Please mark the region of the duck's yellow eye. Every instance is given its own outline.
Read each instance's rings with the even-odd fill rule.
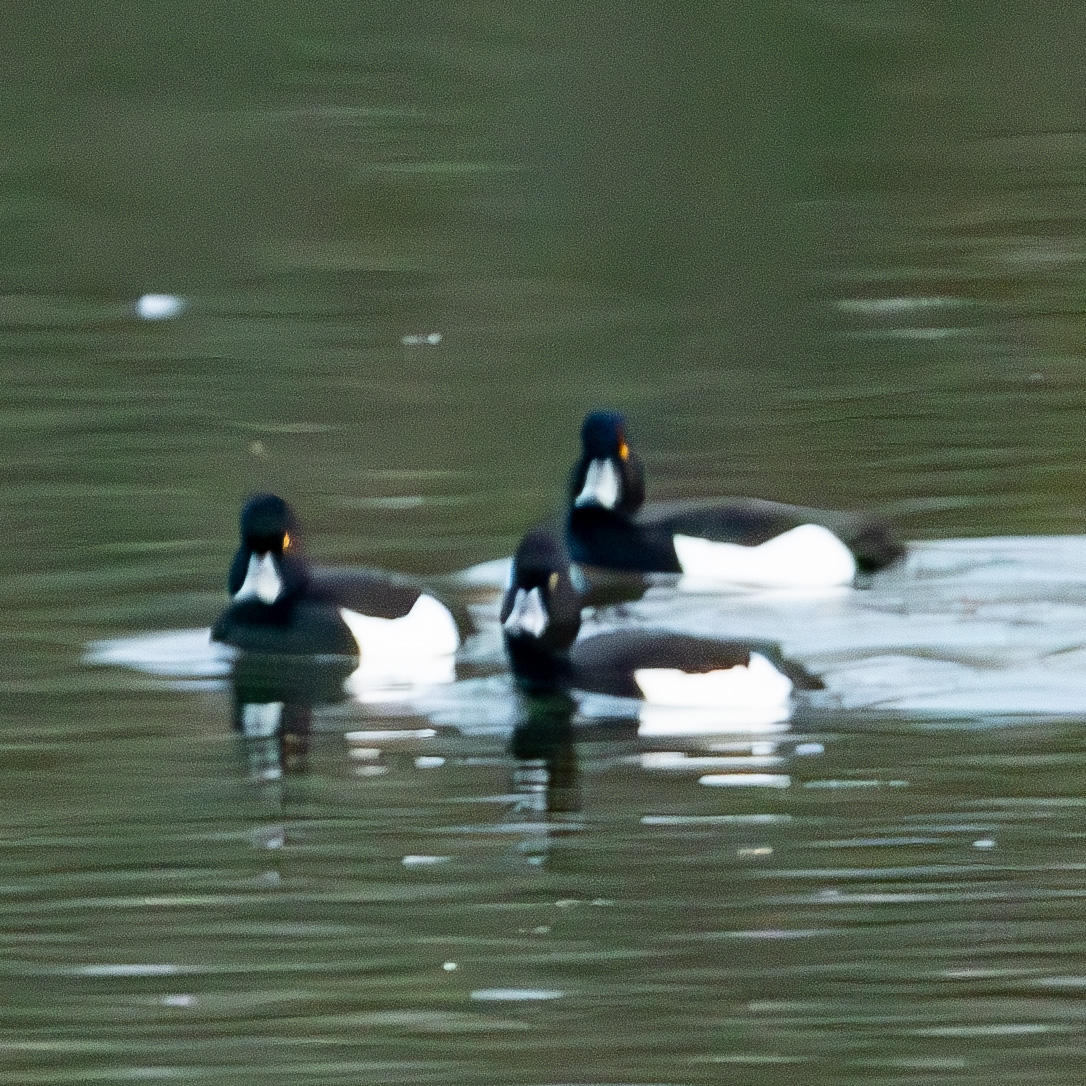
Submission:
[[[559,575],[557,572],[553,572],[550,576],[548,582],[548,587],[551,592],[555,591],[559,582]]]
[[[620,438],[618,449],[618,455],[620,459],[624,461],[628,459],[629,453],[629,446],[624,438]]]
[[[290,536],[288,532],[284,532],[282,549],[284,551],[288,550],[291,544],[291,540]]]

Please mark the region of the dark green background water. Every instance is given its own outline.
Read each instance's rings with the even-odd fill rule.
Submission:
[[[655,496],[742,493],[893,513],[907,538],[1081,531],[1083,511],[1086,18],[1061,5],[892,2],[888,0],[731,5],[258,3],[8,5],[0,38],[0,509],[4,518],[0,879],[0,1059],[9,1083],[191,1078],[214,1082],[745,1083],[1080,1082],[1083,1068],[1082,735],[1076,722],[878,726],[856,714],[817,725],[827,756],[784,791],[698,788],[693,775],[648,772],[635,742],[602,736],[577,748],[581,773],[548,830],[506,742],[444,734],[417,749],[384,751],[374,773],[348,755],[342,732],[381,721],[359,706],[326,723],[305,773],[262,784],[232,733],[227,691],[183,691],[79,662],[89,639],[208,624],[220,606],[239,502],[251,489],[275,487],[294,500],[320,557],[437,574],[509,552],[526,523],[556,509],[585,408],[625,408]],[[133,300],[151,289],[182,294],[189,306],[176,322],[139,323]],[[495,987],[562,994],[494,1003],[470,995]],[[416,752],[446,757],[435,770],[415,769]],[[434,332],[439,345],[405,346],[403,337]]]

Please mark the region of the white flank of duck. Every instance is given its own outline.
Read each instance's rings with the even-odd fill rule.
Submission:
[[[634,672],[634,678],[646,701],[652,704],[679,707],[718,707],[729,710],[784,706],[793,690],[793,682],[761,654],[751,652],[749,664],[700,673],[688,673],[679,669],[661,668],[640,669]]]
[[[712,541],[678,534],[674,536],[674,547],[684,576],[755,586],[789,588],[820,588],[847,585],[854,579],[857,569],[854,555],[836,535],[820,525],[803,524],[757,546],[748,546]]]
[[[409,612],[400,618],[386,619],[364,615],[345,608],[340,609],[341,616],[358,645],[360,658],[363,663],[369,658],[390,659],[400,657],[417,659],[423,657],[450,656],[455,653],[461,641],[455,621],[446,607],[433,597],[424,594],[419,596]]]

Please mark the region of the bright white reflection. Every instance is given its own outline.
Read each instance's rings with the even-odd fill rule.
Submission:
[[[731,710],[725,709],[680,708],[644,705],[638,711],[638,734],[644,737],[675,737],[750,732],[773,733],[787,731],[790,707],[786,705]]]
[[[345,680],[345,689],[350,696],[365,704],[375,704],[400,701],[412,701],[432,687],[455,682],[455,658],[451,655],[432,657],[371,656],[361,659],[358,668]]]
[[[176,964],[144,963],[134,964],[125,963],[123,964],[110,964],[88,965],[79,968],[78,972],[85,976],[102,977],[128,977],[161,976],[175,975],[181,971]]]
[[[496,988],[492,989],[479,989],[471,992],[471,998],[480,1001],[503,1001],[507,1002],[520,1001],[540,1001],[561,998],[565,994],[562,990],[548,989],[506,988]]]
[[[242,707],[241,716],[242,731],[247,738],[265,738],[275,735],[281,723],[284,706],[283,701],[264,703],[247,703]]]
[[[662,751],[654,751],[641,754],[641,765],[643,769],[654,770],[703,771],[707,769],[733,769],[763,767],[780,764],[784,758],[777,756],[720,756],[714,755],[702,756],[688,755],[682,752]]]
[[[429,739],[434,738],[437,734],[436,730],[431,728],[413,729],[372,729],[353,731],[345,733],[345,738],[348,743],[366,743]]]
[[[135,307],[137,316],[141,319],[151,321],[172,319],[180,315],[185,307],[185,300],[176,295],[161,293],[149,293],[141,296],[137,301]]]
[[[698,783],[705,786],[714,787],[763,787],[784,789],[789,787],[791,783],[791,778],[784,774],[754,773],[725,773],[723,774],[711,774],[700,777]]]

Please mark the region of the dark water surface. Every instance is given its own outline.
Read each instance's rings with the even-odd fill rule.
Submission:
[[[655,497],[740,493],[890,513],[910,539],[1081,533],[1086,271],[1085,15],[1055,6],[865,1],[743,5],[256,3],[225,9],[183,0],[166,8],[117,3],[8,7],[0,49],[0,503],[5,525],[1,589],[0,1076],[5,1082],[410,1083],[1080,1083],[1086,1062],[1086,800],[1082,793],[1086,602],[1081,545],[974,552],[926,585],[923,562],[859,604],[687,601],[676,615],[782,635],[830,672],[832,698],[780,731],[652,738],[625,724],[511,734],[520,709],[499,677],[396,710],[354,700],[316,710],[309,751],[234,735],[229,688],[86,663],[88,643],[205,627],[221,608],[239,501],[254,488],[276,488],[296,502],[315,555],[439,576],[509,553],[525,525],[557,508],[584,409],[625,408]],[[176,292],[188,305],[175,321],[140,322],[134,300],[148,291]],[[652,598],[630,615],[667,616]]]

